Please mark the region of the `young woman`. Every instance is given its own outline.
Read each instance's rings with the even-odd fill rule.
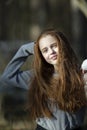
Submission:
[[[37,124],[37,126],[36,130],[70,130],[78,127],[82,125],[83,124],[86,107],[86,98],[84,88],[84,83],[83,79],[82,74],[79,67],[78,61],[75,54],[70,46],[70,45],[67,39],[62,32],[60,32],[53,30],[46,30],[40,35],[35,43],[36,44],[32,43],[25,45],[22,46],[14,57],[10,62],[6,68],[1,78],[1,79],[5,84],[14,85],[14,86],[23,88],[28,89],[28,96],[29,100],[28,104],[28,108],[31,114],[32,118],[36,120]],[[34,66],[33,70],[29,71],[20,71],[20,69],[23,64],[26,60],[29,55],[32,54],[33,50],[33,45],[34,47]]]
[[[34,77],[29,90],[29,109],[32,110],[31,113],[33,118],[37,119],[37,123],[44,128],[48,130],[63,130],[68,129],[66,130],[72,129],[81,125],[83,121],[84,111],[86,103],[86,99],[84,89],[84,83],[83,79],[82,74],[79,67],[78,61],[67,39],[64,35],[63,33],[55,31],[56,30],[47,30],[41,34],[37,40],[35,45],[34,56]]]

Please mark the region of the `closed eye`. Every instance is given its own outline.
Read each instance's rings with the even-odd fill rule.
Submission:
[[[55,47],[56,48],[57,47],[57,43],[53,43],[51,46],[52,48]]]
[[[49,49],[46,48],[42,49],[42,53],[46,53],[48,50]]]

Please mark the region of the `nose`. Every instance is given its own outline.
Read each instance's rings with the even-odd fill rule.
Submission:
[[[49,51],[50,54],[53,54],[55,52],[53,48],[50,48]]]

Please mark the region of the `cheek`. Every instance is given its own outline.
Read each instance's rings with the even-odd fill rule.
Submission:
[[[59,53],[59,49],[57,47],[55,50],[57,54]]]
[[[48,55],[46,54],[42,54],[43,58],[47,61],[48,59]]]
[[[57,48],[55,48],[55,52],[57,55],[57,59],[59,55],[59,49]]]

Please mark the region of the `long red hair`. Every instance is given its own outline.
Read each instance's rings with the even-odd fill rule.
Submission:
[[[55,103],[57,105],[55,106],[64,111],[70,112],[74,112],[78,110],[83,106],[86,104],[86,98],[84,88],[84,83],[81,71],[80,70],[78,60],[72,48],[71,47],[69,42],[63,33],[53,30],[46,30],[39,36],[36,42],[34,50],[34,77],[32,80],[32,82],[29,90],[28,95],[29,100],[28,107],[33,118],[41,117],[45,116],[49,117],[52,116],[52,111],[51,106],[54,106]],[[39,42],[41,38],[47,36],[45,35],[50,35],[57,39],[58,41],[59,54],[58,57],[58,76],[55,78],[53,78],[54,69],[53,65],[47,63],[43,57],[39,48]],[[49,107],[50,105],[50,109]]]

